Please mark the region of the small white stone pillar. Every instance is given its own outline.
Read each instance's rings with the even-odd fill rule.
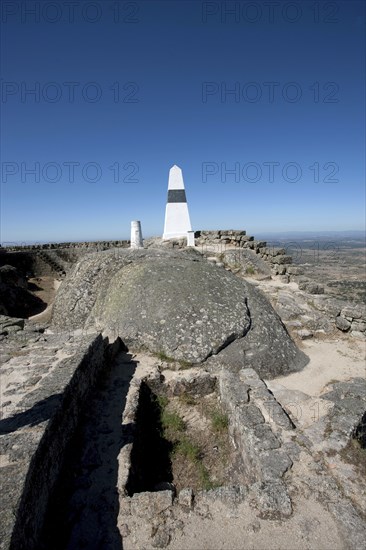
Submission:
[[[143,246],[143,242],[141,229],[141,225],[140,221],[131,221],[131,233],[130,248],[133,249],[142,248]]]
[[[195,244],[194,231],[188,231],[187,234],[187,247],[195,247]]]

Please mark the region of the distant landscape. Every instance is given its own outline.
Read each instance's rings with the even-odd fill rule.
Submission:
[[[324,247],[328,243],[334,242],[345,248],[365,247],[366,243],[366,232],[361,230],[349,230],[347,231],[299,231],[273,232],[255,233],[256,238],[259,238],[267,241],[268,243],[277,245],[278,242],[287,243],[294,241],[300,244],[302,248],[313,248],[315,242],[323,243]]]
[[[358,230],[349,230],[347,231],[298,231],[254,233],[255,239],[266,241],[267,246],[284,248],[287,254],[291,256],[294,265],[302,266],[306,276],[327,285],[326,292],[336,297],[354,302],[361,302],[366,303],[366,236],[364,231]],[[39,242],[8,243],[2,242],[3,247],[18,244],[23,245],[34,244],[44,244]]]
[[[268,245],[285,248],[287,253],[292,256],[294,264],[302,266],[307,276],[327,284],[327,292],[339,298],[358,302],[366,302],[366,252],[365,231],[341,231],[295,232],[257,234],[256,238],[266,240]]]

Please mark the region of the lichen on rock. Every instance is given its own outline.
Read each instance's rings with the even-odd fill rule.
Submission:
[[[257,358],[259,367],[263,370],[264,363],[277,374],[305,365],[304,357],[297,348],[266,298],[256,289],[230,272],[209,263],[200,254],[193,250],[154,249],[133,251],[120,249],[93,254],[81,259],[62,284],[57,295],[53,315],[53,324],[58,327],[95,328],[114,338],[120,336],[127,345],[135,349],[144,349],[178,360],[199,363],[231,347],[236,342],[247,353],[245,361],[250,357]],[[232,356],[224,354],[234,368],[243,358],[243,352]],[[256,368],[255,363],[251,360],[250,365]]]

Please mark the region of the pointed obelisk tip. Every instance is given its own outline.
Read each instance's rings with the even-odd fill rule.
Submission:
[[[169,170],[168,190],[180,189],[184,189],[184,185],[183,176],[182,170],[176,165],[175,165]]]

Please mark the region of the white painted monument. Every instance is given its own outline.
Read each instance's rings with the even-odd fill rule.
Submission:
[[[192,231],[188,209],[183,178],[182,171],[178,166],[174,165],[170,170],[169,175],[168,190],[168,194],[165,217],[163,240],[167,240],[184,237],[187,238],[187,246],[194,246],[194,234]]]
[[[142,234],[141,229],[141,225],[140,221],[131,221],[131,231],[130,248],[133,249],[142,248],[143,246]]]

